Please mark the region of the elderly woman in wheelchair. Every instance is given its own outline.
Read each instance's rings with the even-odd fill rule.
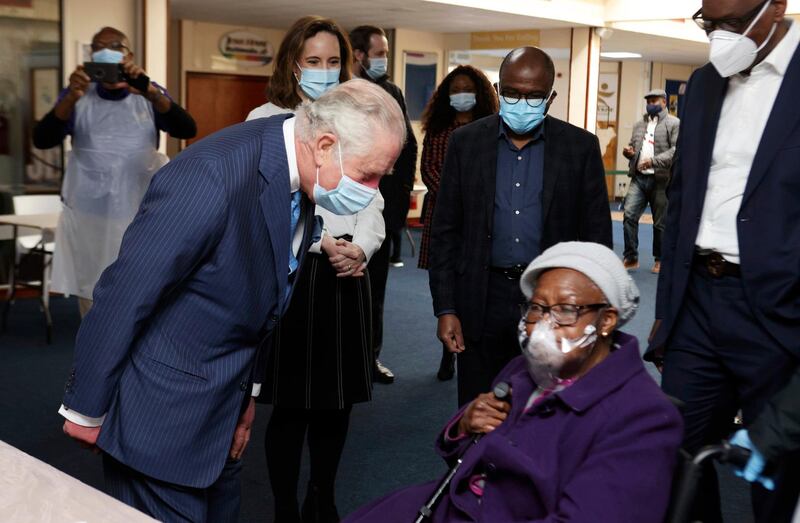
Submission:
[[[520,281],[526,299],[518,329],[522,354],[510,362],[496,379],[500,391],[510,390],[506,398],[498,398],[495,393],[482,394],[451,418],[436,440],[436,449],[453,468],[448,482],[433,482],[400,490],[363,508],[346,518],[346,522],[472,522],[543,522],[663,523],[682,434],[682,422],[678,412],[643,367],[636,338],[616,330],[634,315],[640,294],[616,254],[602,245],[570,241],[549,248],[529,265]]]

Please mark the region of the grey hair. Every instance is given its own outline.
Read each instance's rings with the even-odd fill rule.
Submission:
[[[296,111],[298,134],[303,141],[309,141],[323,133],[333,133],[339,140],[344,154],[359,157],[366,156],[373,148],[377,136],[388,133],[402,148],[406,137],[405,118],[396,100],[378,85],[363,79],[353,79],[342,84],[324,94],[313,102],[304,102]]]

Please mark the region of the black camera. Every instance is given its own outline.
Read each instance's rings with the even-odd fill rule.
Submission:
[[[136,78],[130,78],[124,72],[120,64],[112,63],[90,62],[84,62],[84,71],[90,77],[91,81],[108,83],[112,84],[122,82],[126,82],[130,86],[145,94],[149,88],[150,80],[146,74],[141,74]]]
[[[91,81],[97,82],[116,83],[123,81],[124,74],[120,65],[116,63],[85,62],[83,63],[85,73],[90,77]]]

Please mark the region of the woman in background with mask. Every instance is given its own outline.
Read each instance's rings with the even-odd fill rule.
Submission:
[[[276,58],[274,71],[266,92],[268,102],[252,110],[248,115],[248,120],[293,112],[303,101],[313,101],[329,89],[351,78],[352,51],[347,37],[333,20],[311,15],[299,19],[290,27],[280,45]]]
[[[635,314],[639,292],[614,251],[596,243],[568,242],[550,247],[529,265],[521,277],[520,287],[528,300],[518,327],[522,355],[511,361],[495,380],[510,385],[510,401],[500,401],[492,394],[481,394],[451,419],[437,440],[437,450],[450,464],[463,454],[463,462],[428,521],[453,523],[470,521],[648,523],[663,523],[683,429],[680,416],[643,367],[636,338],[616,330]],[[434,491],[436,482],[399,491],[345,519],[349,522],[409,522]]]
[[[275,501],[275,522],[280,523],[301,522],[297,494],[303,443],[308,435],[311,475],[302,512],[303,523],[340,521],[335,506],[335,478],[348,431],[352,404],[371,400],[373,358],[371,344],[371,300],[366,265],[384,240],[383,199],[379,192],[365,209],[351,215],[337,215],[317,204],[315,212],[324,222],[322,240],[312,245],[303,267],[298,270],[291,302],[277,330],[273,334],[266,364],[266,377],[257,400],[274,406],[264,439],[271,486]],[[293,112],[302,102],[316,99],[350,77],[351,52],[348,40],[335,21],[315,16],[307,16],[297,21],[288,32],[279,49],[268,95],[270,102],[251,111],[248,120]],[[347,214],[367,191],[344,194],[338,189],[339,196],[327,197],[336,209]],[[315,194],[318,204],[323,196]]]
[[[457,67],[446,76],[433,95],[422,116],[422,128],[425,133],[420,168],[422,180],[428,190],[424,198],[422,213],[423,230],[420,248],[418,268],[428,269],[431,228],[447,143],[453,131],[459,127],[478,119],[494,114],[498,111],[498,102],[496,93],[489,80],[480,70],[468,65],[462,65]],[[455,354],[449,352],[443,345],[441,361],[437,376],[442,382],[453,378],[455,370]]]

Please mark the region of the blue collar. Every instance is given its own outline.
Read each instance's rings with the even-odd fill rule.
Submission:
[[[102,84],[98,82],[96,89],[98,95],[102,98],[106,100],[110,100],[115,101],[121,100],[125,98],[132,93],[126,88],[111,90],[106,89]]]

